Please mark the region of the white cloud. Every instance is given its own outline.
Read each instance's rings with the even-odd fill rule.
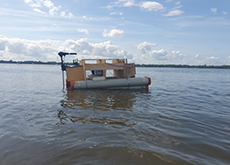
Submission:
[[[112,7],[128,7],[135,6],[134,0],[119,0],[117,1],[112,3],[107,6],[106,8],[110,10],[114,8]]]
[[[89,34],[88,30],[84,29],[78,29],[78,31],[86,34]]]
[[[217,8],[211,8],[211,11],[216,14],[217,12]]]
[[[62,6],[55,6],[53,2],[50,0],[24,0],[24,2],[30,6],[31,7],[32,7],[35,12],[42,13],[44,14],[46,12],[39,10],[41,9],[37,9],[42,7],[44,8],[48,8],[47,14],[48,13],[53,16],[54,15],[60,15],[62,17],[72,19],[74,17],[72,13],[69,13],[66,17],[65,11],[60,11],[59,13],[59,11],[61,7]]]
[[[50,15],[56,15],[58,10],[60,10],[56,7],[54,7],[50,9],[49,12]]]
[[[34,8],[33,10],[36,12],[43,14],[44,14],[46,13],[40,10],[41,9]]]
[[[46,6],[47,8],[51,8],[50,9],[54,7],[53,1],[52,3],[50,0],[46,0],[44,1],[43,2],[44,6]]]
[[[219,57],[217,57],[211,56],[213,57],[208,57],[205,59],[210,60],[219,60]]]
[[[110,10],[114,8],[112,7],[129,7],[136,6],[141,8],[142,9],[147,9],[149,11],[157,11],[163,9],[164,9],[163,5],[157,2],[153,1],[144,1],[138,4],[136,4],[134,0],[119,0],[117,1],[112,3],[107,6],[106,8]]]
[[[217,57],[211,56],[213,57],[208,57],[204,60],[205,62],[206,63],[210,65],[210,64],[215,65],[221,65],[222,63],[219,57]]]
[[[104,30],[103,34],[102,32],[103,37],[111,37],[115,38],[116,37],[123,38],[124,34],[124,31],[116,29],[113,29],[109,32],[106,31],[108,30]]]
[[[118,13],[116,12],[112,12],[108,15],[123,15],[123,13],[122,12]]]
[[[93,18],[91,17],[83,16],[82,18],[86,20],[93,20]]]
[[[31,60],[52,61],[58,61],[60,60],[57,54],[58,51],[74,52],[78,53],[78,58],[89,58],[122,58],[126,57],[130,59],[134,57],[129,53],[120,47],[112,44],[110,41],[99,43],[91,43],[87,41],[87,38],[83,38],[78,40],[73,40],[71,39],[63,41],[53,40],[29,40],[14,38],[8,38],[0,35],[0,59],[7,60],[11,59],[17,61]]]
[[[99,18],[95,17],[88,17],[84,15],[83,17],[82,15],[82,19],[89,20],[95,20],[99,21],[104,20],[109,20],[111,18],[107,17],[97,17]]]
[[[230,65],[230,57],[229,55],[226,59],[228,60],[226,61],[228,65],[229,63]]]
[[[109,10],[112,10],[113,8],[113,6],[111,5],[109,5],[105,7]]]
[[[226,11],[222,11],[222,14],[225,15],[228,13]]]
[[[182,7],[180,4],[180,1],[179,1],[175,3],[177,5],[171,10],[175,10],[178,9]]]
[[[177,4],[175,5],[180,5],[180,1],[179,1],[175,3]]]
[[[153,47],[156,47],[156,44],[155,43],[151,43],[143,42],[144,43],[140,43],[137,47],[139,51],[143,54],[144,54],[149,51],[151,51]]]
[[[69,12],[68,17],[70,19],[74,18],[74,16],[71,12],[70,14]]]
[[[60,61],[59,56],[56,54],[60,51],[73,52],[79,53],[78,54],[77,58],[81,59],[84,58],[128,58],[131,62],[150,64],[186,64],[201,65],[205,64],[210,65],[224,65],[222,64],[230,65],[230,56],[226,57],[222,60],[218,57],[213,56],[206,58],[200,58],[199,54],[190,57],[185,55],[181,52],[176,50],[167,50],[163,49],[155,50],[156,44],[154,43],[143,42],[136,46],[135,54],[134,56],[128,52],[124,49],[118,46],[113,44],[109,41],[98,43],[90,43],[86,38],[82,38],[78,40],[74,40],[70,39],[64,41],[54,40],[30,40],[15,38],[8,38],[0,35],[0,59],[5,60],[26,61],[26,60],[45,61]]]
[[[129,7],[134,5],[134,1],[132,0],[125,0],[127,1],[122,0],[124,1],[123,6],[125,7]]]
[[[115,45],[112,45],[110,41],[106,41],[108,42],[100,43],[92,44],[93,48],[92,50],[92,54],[99,55],[103,57],[113,57],[111,58],[118,57],[126,57],[130,59],[134,58],[133,57],[131,54]]]
[[[164,8],[162,4],[161,4],[157,2],[147,1],[145,2],[141,2],[143,3],[139,6],[143,9],[146,9],[150,11],[155,10],[153,11],[157,11],[160,10]]]
[[[174,0],[167,0],[164,2],[169,3],[167,2],[172,2]]]
[[[151,64],[168,64],[172,63],[177,64],[182,64],[186,63],[186,56],[181,53],[180,51],[170,50],[166,50],[162,49],[158,50],[153,50],[153,48],[157,46],[156,45],[155,43],[142,42],[144,43],[140,43],[137,47],[138,50],[140,51],[141,55],[136,55],[134,58],[137,63],[140,63],[140,60],[142,63]]]
[[[62,11],[60,15],[62,17],[66,17],[66,15],[65,11]]]
[[[71,19],[75,17],[74,16],[72,13],[69,13],[67,16],[65,12],[66,11],[62,11],[60,14],[61,17],[67,18]]]
[[[184,56],[180,51],[171,50],[167,50],[162,49],[158,50],[153,50],[147,51],[149,50],[141,51],[141,55],[136,55],[134,58],[137,63],[141,63],[140,62],[147,64],[183,64],[187,63],[186,58],[185,54]]]
[[[183,14],[184,12],[180,10],[172,10],[174,11],[170,11],[168,14],[162,15],[165,16],[175,16]]]
[[[23,1],[31,7],[34,8],[41,7],[41,1],[37,0],[25,0]]]
[[[134,5],[134,0],[118,0],[118,1],[114,3],[114,6],[126,7],[130,7]]]

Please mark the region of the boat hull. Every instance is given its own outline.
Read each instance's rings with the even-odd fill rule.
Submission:
[[[121,78],[109,79],[98,81],[89,80],[83,81],[68,81],[67,84],[67,88],[70,89],[92,89],[109,88],[123,88],[127,89],[132,88],[143,88],[148,89],[148,87],[151,83],[151,79],[148,77],[134,77],[132,78]]]

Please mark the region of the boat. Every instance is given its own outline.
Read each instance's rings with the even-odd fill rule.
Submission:
[[[78,60],[73,60],[73,65],[67,65],[64,61],[64,57],[67,55],[77,55],[77,53],[73,53],[59,52],[58,54],[61,59],[61,65],[63,81],[63,89],[64,87],[64,71],[66,71],[66,88],[69,89],[103,89],[101,88],[108,89],[129,89],[138,88],[149,89],[149,85],[151,84],[151,78],[146,76],[142,77],[136,77],[135,63],[128,63],[126,59],[115,59],[117,58],[109,59],[81,59],[78,63]],[[108,77],[107,71],[112,71],[112,76]],[[90,72],[90,74],[85,74],[88,73]]]

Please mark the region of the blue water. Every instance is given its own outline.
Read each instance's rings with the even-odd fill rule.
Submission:
[[[230,70],[220,69],[196,69],[174,68],[136,68],[137,76],[148,76],[152,78],[152,83],[148,91],[142,90],[62,90],[62,81],[60,65],[34,65],[12,64],[0,64],[0,164],[99,164],[209,164],[230,164]]]

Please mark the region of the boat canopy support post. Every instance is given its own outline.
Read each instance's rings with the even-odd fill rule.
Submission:
[[[65,85],[64,82],[64,72],[66,69],[66,64],[64,64],[64,60],[63,57],[65,57],[67,55],[77,55],[77,53],[71,53],[63,52],[59,52],[58,55],[60,56],[61,60],[61,68],[62,72],[63,86],[63,90]]]

